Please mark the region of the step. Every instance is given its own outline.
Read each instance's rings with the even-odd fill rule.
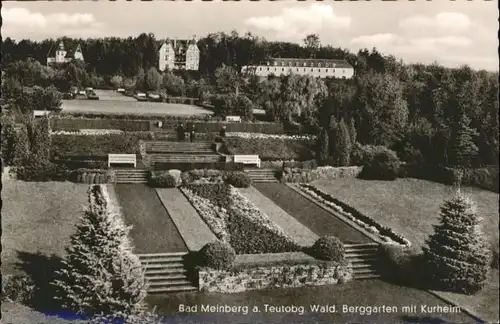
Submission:
[[[160,281],[149,281],[149,279],[148,278],[148,283],[149,287],[160,287],[167,286],[165,287],[180,286],[191,286],[194,284],[190,281],[185,279],[174,280]]]
[[[364,274],[366,275],[361,275],[357,276],[355,275],[353,279],[355,280],[372,279],[380,278],[380,275],[376,274]]]
[[[358,268],[353,268],[353,272],[356,274],[372,273],[376,273],[378,271],[375,268],[367,266],[368,267]]]
[[[159,263],[161,264],[155,263],[143,263],[141,262],[143,268],[148,269],[159,269],[166,268],[170,269],[174,268],[180,268],[184,269],[184,264],[180,262],[164,263]]]
[[[197,291],[198,289],[197,287],[191,286],[179,286],[175,287],[167,287],[155,288],[151,288],[146,291],[149,293],[169,293],[185,291]]]
[[[180,280],[186,280],[187,278],[188,277],[184,274],[182,274],[178,273],[180,274],[163,275],[151,276],[147,276],[146,278],[149,282],[158,281],[168,281],[173,280],[171,281]]]
[[[376,264],[370,263],[356,263],[351,265],[354,270],[370,269],[376,269]]]
[[[139,259],[145,258],[164,257],[170,257],[185,256],[189,254],[186,252],[168,252],[166,253],[144,253],[138,254],[136,255],[140,258]]]
[[[346,249],[349,248],[358,248],[373,247],[377,247],[380,245],[376,243],[363,243],[355,244],[349,243],[351,244],[344,244],[344,246]]]
[[[146,268],[145,271],[145,277],[148,278],[165,275],[172,275],[177,274],[182,275],[180,274],[186,275],[188,271],[184,268]]]
[[[346,252],[345,255],[347,257],[353,258],[360,257],[368,257],[366,256],[373,257],[377,257],[377,253],[374,253],[371,251],[366,252],[362,251],[356,251],[354,252]]]
[[[346,257],[347,261],[351,262],[352,264],[356,263],[360,263],[375,262],[379,260],[375,257],[365,258],[354,258]]]
[[[173,257],[153,258],[140,258],[141,263],[144,264],[149,263],[147,264],[160,263],[183,263],[184,259],[182,256],[178,256],[180,257]]]

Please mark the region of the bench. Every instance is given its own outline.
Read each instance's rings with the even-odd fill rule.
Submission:
[[[134,154],[108,154],[108,167],[110,167],[112,163],[116,164],[120,163],[121,164],[133,164],[135,169],[136,167],[136,155]]]
[[[240,116],[226,116],[226,122],[240,122],[242,121]]]
[[[240,163],[245,164],[256,165],[260,169],[261,161],[258,155],[234,155],[234,162],[236,163]]]

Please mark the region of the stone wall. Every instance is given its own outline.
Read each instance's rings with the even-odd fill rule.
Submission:
[[[294,168],[285,168],[283,174],[282,178],[282,182],[289,182],[293,183],[302,182],[309,182],[317,180],[334,180],[340,178],[356,178],[362,172],[362,167],[357,166],[343,167],[335,167],[328,166],[324,167],[319,167],[315,169],[309,170]]]
[[[279,288],[310,286],[316,286],[343,283],[352,279],[352,268],[347,265],[343,265],[323,263],[316,264],[280,265],[251,267],[225,271],[216,270],[204,268],[199,271],[199,291],[206,292],[234,293],[249,290],[253,290],[269,288]]]

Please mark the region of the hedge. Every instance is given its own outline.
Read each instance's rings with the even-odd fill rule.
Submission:
[[[151,140],[152,136],[147,133],[128,133],[123,134],[115,134],[88,136],[76,135],[51,135],[52,151],[53,156],[63,157],[74,156],[106,156],[109,154],[128,154],[139,153],[139,140]]]
[[[183,172],[198,169],[211,169],[229,171],[240,171],[244,170],[244,166],[242,163],[226,162],[202,163],[188,163],[184,162],[170,163],[154,163],[154,170],[164,170],[177,169]]]
[[[250,122],[232,123],[219,121],[209,122],[190,121],[186,120],[183,124],[189,131],[194,123],[196,133],[219,133],[224,125],[226,128],[226,132],[244,132],[253,133],[276,134],[284,134],[284,129],[282,124],[278,123]],[[168,120],[163,121],[162,129],[172,129],[178,127],[180,121]]]
[[[265,139],[245,138],[228,138],[224,140],[223,150],[229,154],[258,154],[261,160],[295,160],[302,161],[314,159],[314,152],[315,140],[309,139],[291,139],[269,138]]]
[[[217,118],[205,115],[178,116],[166,114],[135,114],[113,113],[84,112],[62,112],[58,114],[59,117],[76,118],[103,119],[110,119],[133,120],[161,121],[168,120],[173,121],[200,120],[216,120]]]
[[[314,169],[305,169],[293,168],[285,167],[280,177],[282,182],[293,183],[305,183],[317,180],[333,180],[341,178],[354,178],[358,177],[364,167],[353,166],[349,167],[333,167],[327,166],[325,167],[318,167]]]
[[[454,185],[459,178],[461,179],[461,185],[467,185],[474,186],[498,193],[499,191],[499,172],[498,167],[487,167],[472,169],[465,169],[461,170],[445,166],[427,165],[402,165],[400,168],[399,177],[408,177],[426,180],[440,183],[448,185]]]
[[[71,172],[68,178],[68,180],[78,183],[97,184],[114,183],[116,180],[116,176],[114,170],[98,169],[88,169],[82,168]]]
[[[116,129],[124,131],[150,131],[150,121],[144,120],[109,119],[99,119],[77,118],[51,118],[50,123],[53,131],[65,130],[86,129]]]

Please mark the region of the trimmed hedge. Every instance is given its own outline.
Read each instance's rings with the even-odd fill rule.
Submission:
[[[236,258],[236,254],[234,249],[228,244],[221,241],[207,243],[199,252],[201,266],[207,267],[218,270],[223,270],[230,269],[233,265]]]
[[[177,187],[178,183],[176,178],[172,175],[166,172],[164,173],[154,173],[150,176],[148,180],[148,184],[153,187],[164,188],[173,188]]]
[[[106,156],[109,154],[130,154],[139,153],[139,140],[151,140],[152,138],[151,134],[147,133],[127,133],[123,134],[115,134],[88,136],[76,135],[51,135],[52,155],[55,156],[63,157],[74,156]]]
[[[423,264],[423,255],[414,249],[405,248],[391,244],[381,244],[379,248],[380,271],[381,275],[394,283],[410,285],[421,284],[425,281],[425,277]]]
[[[198,169],[212,169],[228,171],[241,171],[244,169],[244,165],[242,163],[226,162],[204,163],[190,163],[179,162],[175,163],[154,163],[154,170],[164,170],[177,169],[183,172]]]
[[[293,160],[302,161],[314,159],[314,150],[315,140],[309,139],[292,139],[270,138],[265,139],[259,138],[226,138],[224,141],[224,150],[229,154],[238,154],[259,155],[260,159],[264,161],[269,160]]]
[[[316,241],[311,248],[311,251],[314,257],[320,260],[330,261],[341,262],[345,261],[345,249],[343,244],[337,237],[333,236],[323,236]]]
[[[400,162],[395,152],[388,150],[384,151],[378,152],[372,157],[371,161],[366,161],[364,165],[363,164],[363,169],[359,176],[360,178],[368,180],[393,180],[397,179],[399,172]]]
[[[184,125],[189,130],[194,123],[196,133],[219,133],[223,126],[226,126],[226,132],[244,132],[253,133],[276,134],[282,134],[285,132],[282,124],[278,123],[250,122],[235,123],[218,121],[203,122],[184,120]],[[162,127],[164,129],[175,129],[178,125],[180,121],[164,120]]]
[[[21,166],[15,168],[17,179],[25,181],[66,181],[70,173],[70,171],[63,165],[58,165],[50,162],[46,162],[33,160]]]
[[[237,188],[247,188],[251,185],[251,180],[247,173],[243,172],[226,172],[224,179],[227,183]]]
[[[150,121],[144,120],[137,120],[115,119],[95,119],[73,118],[51,118],[50,123],[53,131],[65,130],[86,129],[116,129],[124,131],[150,131]]]
[[[167,120],[180,122],[188,120],[216,120],[216,117],[207,116],[203,115],[181,116],[177,116],[166,114],[134,114],[112,113],[85,112],[62,112],[58,114],[59,117],[76,118],[103,119],[111,119],[134,120],[147,120],[162,121]]]
[[[461,179],[461,185],[467,185],[474,186],[494,192],[499,193],[499,172],[498,167],[487,167],[472,169],[465,169],[461,170],[445,166],[427,165],[405,165],[401,167],[399,174],[400,177],[408,177],[426,180],[440,183],[448,185],[454,185],[460,176]]]
[[[305,169],[291,168],[285,167],[282,173],[281,178],[281,182],[298,183],[305,183],[317,180],[333,180],[341,178],[357,178],[364,168],[355,166],[349,167],[318,167],[314,169]]]
[[[82,168],[69,173],[68,180],[79,183],[95,184],[99,184],[114,183],[116,180],[116,176],[114,170],[94,169],[88,169]]]

